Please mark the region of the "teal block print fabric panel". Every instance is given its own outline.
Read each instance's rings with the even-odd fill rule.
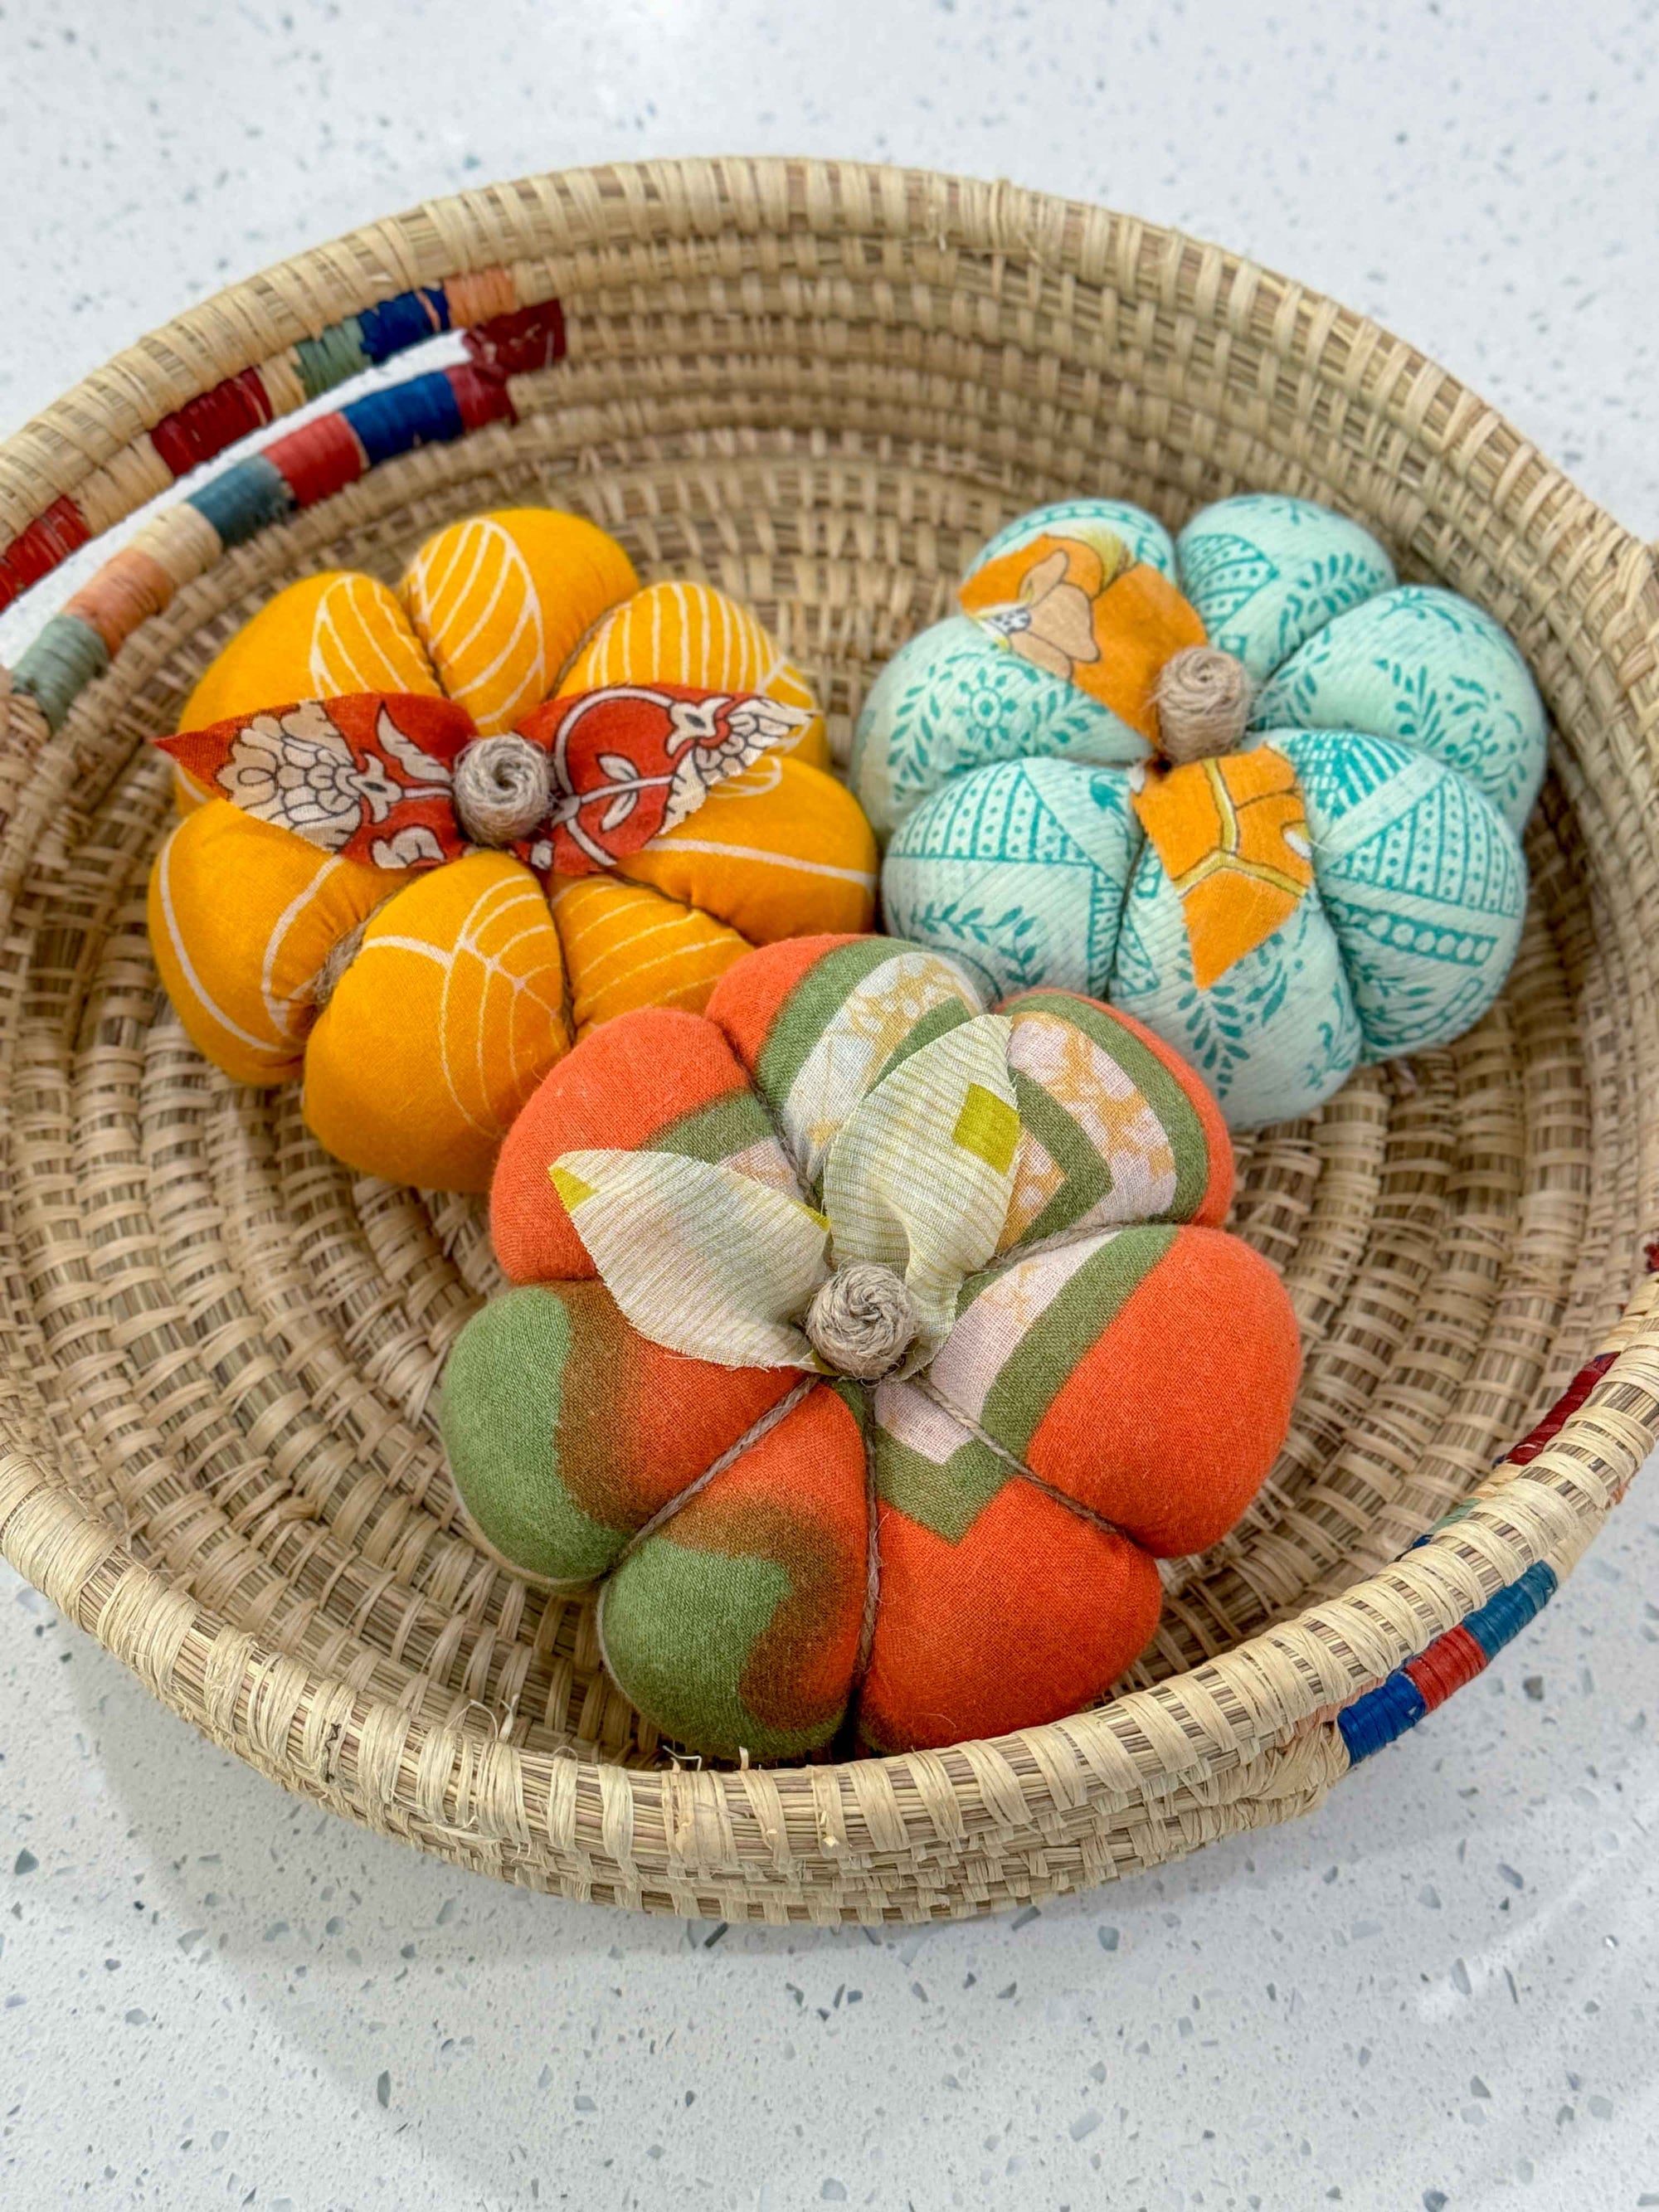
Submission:
[[[1401,586],[1336,617],[1296,651],[1271,678],[1255,702],[1254,727],[1267,732],[1283,727],[1349,729],[1400,738],[1466,776],[1489,798],[1518,833],[1536,797],[1546,763],[1547,733],[1542,704],[1524,661],[1502,628],[1486,612],[1454,593],[1437,587]]]
[[[1509,822],[1471,780],[1408,744],[1352,731],[1277,734],[1273,741],[1295,765],[1306,807],[1322,903],[1338,942],[1364,1033],[1363,1057],[1375,1061],[1445,1043],[1473,1026],[1497,998],[1519,944],[1527,889],[1524,860]]]
[[[883,878],[887,929],[954,954],[994,999],[1043,984],[1101,998],[1110,979],[1126,892],[1143,839],[1125,775],[1056,761],[1033,759],[994,765],[955,780],[907,819],[890,848]]]
[[[1182,909],[1155,850],[1147,847],[1133,878],[1108,998],[1121,1011],[1141,1020],[1181,1052],[1210,1084],[1232,1127],[1249,1127],[1308,1113],[1338,1090],[1358,1062],[1364,1045],[1359,1017],[1336,939],[1316,888],[1299,902],[1290,921],[1205,991],[1196,986]]]
[[[878,837],[884,839],[908,811],[955,775],[990,763],[1027,757],[1065,757],[1094,764],[1132,763],[1149,757],[1145,738],[1087,694],[1012,654],[969,617],[955,615],[921,633],[896,654],[872,688],[855,733],[848,778]]]
[[[1203,622],[1211,643],[1238,658],[1258,684],[1334,617],[1395,584],[1395,573],[1386,552],[1362,526],[1314,502],[1269,495],[1242,495],[1204,507],[1182,530],[1176,541],[1178,581]]]
[[[1045,532],[1064,535],[1068,532],[1104,530],[1121,541],[1133,560],[1145,562],[1173,580],[1176,580],[1176,550],[1167,529],[1146,511],[1127,502],[1099,498],[1074,498],[1051,502],[1028,512],[998,532],[971,561],[964,573],[964,580],[994,559]]]

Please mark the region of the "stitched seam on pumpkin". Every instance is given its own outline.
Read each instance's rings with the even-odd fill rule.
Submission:
[[[541,699],[535,705],[553,703],[558,697],[560,685],[601,630],[643,587],[636,586],[636,591],[606,609],[592,621],[580,635]]]
[[[325,1010],[344,975],[362,949],[368,927],[405,886],[400,885],[385,894],[354,927],[331,945],[311,981],[309,1003],[318,1018]]]
[[[685,1505],[789,1415],[822,1379],[817,1374],[807,1375],[763,1413],[701,1474],[668,1500],[629,1540],[607,1571],[613,1575],[647,1539],[659,1533]]]
[[[866,1559],[865,1598],[857,1653],[848,1701],[848,1713],[855,1713],[870,1662],[879,1601],[881,1580],[878,1541],[879,1502],[874,1433],[874,1413],[872,1391],[864,1390],[864,1416],[860,1424],[865,1455],[866,1499]]]
[[[923,1372],[906,1379],[1006,1466],[1044,1496],[1101,1531],[1133,1544],[1139,1541],[1131,1532],[1045,1481],[963,1411],[953,1405]]]

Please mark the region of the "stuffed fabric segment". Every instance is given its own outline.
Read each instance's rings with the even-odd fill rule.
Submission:
[[[208,669],[168,740],[181,814],[152,874],[149,933],[164,985],[193,1040],[234,1081],[303,1080],[305,1118],[324,1145],[360,1170],[435,1188],[485,1188],[501,1138],[547,1071],[592,1024],[642,1005],[701,1008],[721,973],[753,945],[804,932],[866,927],[872,916],[876,851],[857,802],[830,776],[824,722],[805,681],[751,614],[701,583],[640,584],[621,545],[580,517],[530,507],[472,518],[441,532],[420,550],[396,591],[368,576],[331,573],[289,586],[253,618]]]
[[[562,1587],[600,1582],[599,1626],[606,1665],[631,1702],[668,1737],[711,1756],[790,1759],[854,1734],[878,1750],[939,1745],[1051,1720],[1101,1694],[1146,1646],[1160,1609],[1156,1559],[1208,1546],[1244,1510],[1284,1437],[1300,1364],[1295,1316],[1272,1268],[1220,1227],[1231,1198],[1232,1155],[1216,1105],[1176,1054],[1127,1017],[1057,989],[992,1003],[962,964],[908,942],[831,934],[778,942],[734,963],[698,1015],[643,1009],[598,1029],[548,1074],[503,1145],[492,1188],[492,1236],[514,1290],[482,1308],[456,1342],[443,1379],[441,1421],[458,1493],[483,1542],[519,1573]]]
[[[873,686],[855,734],[851,779],[886,848],[881,884],[888,927],[957,957],[994,993],[1048,983],[1110,1000],[1176,1046],[1216,1090],[1231,1126],[1250,1127],[1310,1110],[1359,1064],[1448,1042],[1479,1019],[1501,988],[1518,943],[1527,889],[1519,837],[1544,772],[1546,720],[1528,671],[1503,630],[1479,608],[1444,590],[1399,585],[1384,550],[1355,523],[1308,501],[1247,494],[1201,510],[1173,541],[1150,514],[1111,500],[1064,501],[1010,524],[969,566],[957,613],[903,647]]]

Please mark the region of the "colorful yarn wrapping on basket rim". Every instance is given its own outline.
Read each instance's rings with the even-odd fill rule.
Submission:
[[[1476,1676],[1535,1618],[1559,1587],[1559,1577],[1548,1561],[1538,1560],[1457,1625],[1435,1638],[1425,1650],[1358,1698],[1338,1716],[1338,1725],[1352,1767],[1404,1735]],[[1610,1350],[1595,1355],[1573,1378],[1567,1389],[1529,1433],[1495,1463],[1499,1466],[1527,1465],[1549,1445],[1609,1370],[1618,1355]],[[1409,1548],[1419,1548],[1470,1514],[1477,1501],[1473,1496],[1457,1504]]]
[[[128,489],[135,472],[149,498],[243,437],[416,344],[453,329],[464,329],[468,360],[369,393],[279,438],[211,478],[148,524],[51,617],[16,664],[14,684],[33,696],[50,729],[59,727],[81,690],[105,672],[126,639],[231,549],[352,484],[377,465],[430,443],[452,441],[490,423],[517,421],[507,380],[554,366],[567,350],[563,312],[557,298],[520,301],[513,271],[495,268],[398,295],[329,327],[264,364],[237,373],[175,410],[126,451],[119,490],[110,471],[94,471],[73,496],[65,494],[0,552],[0,610],[27,590],[137,503]]]

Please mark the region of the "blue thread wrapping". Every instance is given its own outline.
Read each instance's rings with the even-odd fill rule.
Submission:
[[[1416,1725],[1427,1712],[1426,1702],[1414,1681],[1401,1668],[1340,1714],[1338,1723],[1353,1766]]]
[[[1429,1710],[1422,1692],[1403,1667],[1341,1713],[1337,1723],[1353,1766],[1414,1727]],[[1559,1588],[1559,1577],[1546,1561],[1531,1565],[1515,1583],[1503,1589],[1461,1624],[1477,1643],[1488,1662],[1541,1612]]]
[[[292,489],[276,465],[260,453],[245,459],[187,495],[187,502],[213,526],[226,550],[247,542],[268,526],[286,518],[295,505]]]
[[[361,311],[356,318],[362,349],[371,364],[377,364],[451,326],[447,295],[440,289],[428,288],[407,292]]]
[[[362,447],[370,467],[428,443],[453,441],[465,434],[465,426],[453,388],[442,370],[421,375],[386,391],[371,393],[340,410]]]
[[[1516,1582],[1498,1592],[1462,1624],[1490,1660],[1529,1624],[1553,1595],[1559,1585],[1558,1577],[1547,1564],[1540,1561],[1529,1567]]]

